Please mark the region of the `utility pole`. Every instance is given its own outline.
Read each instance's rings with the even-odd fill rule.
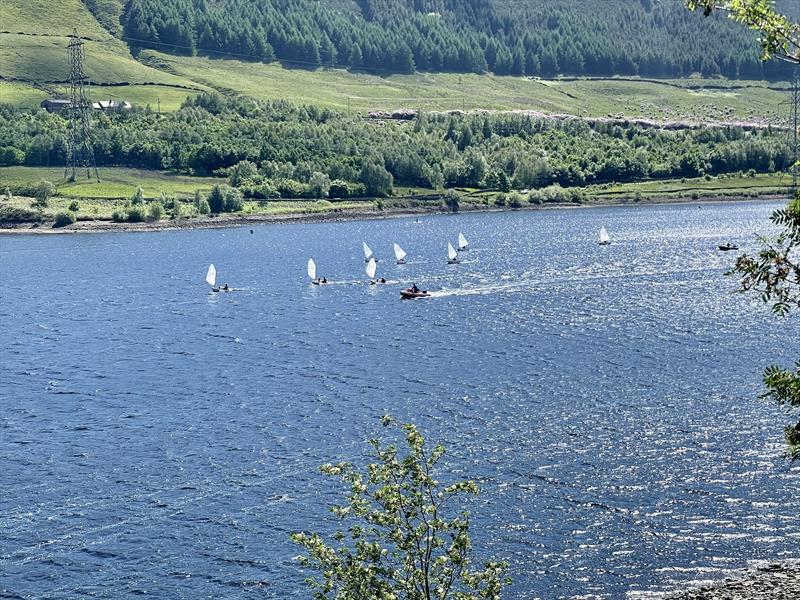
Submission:
[[[78,169],[86,168],[87,179],[91,179],[91,170],[99,183],[99,176],[96,165],[91,138],[91,106],[87,100],[86,91],[89,81],[84,69],[84,44],[75,29],[68,45],[68,54],[70,66],[70,104],[67,111],[69,121],[67,135],[67,155],[65,171],[65,177],[72,181],[76,181]]]

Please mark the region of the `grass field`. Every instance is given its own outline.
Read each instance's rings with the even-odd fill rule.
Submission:
[[[114,40],[111,35],[94,17],[82,0],[61,0],[54,2],[47,0],[4,0],[0,4],[0,31],[47,36],[69,36],[76,28],[80,36],[96,40]]]
[[[43,37],[12,34],[0,34],[0,76],[6,79],[14,79],[45,83],[65,81],[69,75],[69,68],[67,50],[68,37]],[[192,81],[151,67],[134,60],[120,43],[109,38],[108,41],[98,42],[90,41],[85,43],[86,62],[85,69],[91,81],[97,83],[156,83],[189,87],[198,87]]]
[[[101,179],[100,183],[85,178],[85,171],[76,183],[65,181],[63,168],[34,167],[0,167],[0,193],[8,186],[13,190],[36,183],[43,178],[56,184],[58,196],[69,198],[126,199],[133,195],[138,187],[142,187],[147,198],[159,198],[162,192],[167,195],[191,197],[197,189],[206,191],[222,180],[210,178],[179,176],[166,172],[124,168],[103,168],[99,170]]]
[[[638,191],[643,197],[656,196],[690,196],[694,191],[703,195],[735,195],[745,193],[785,193],[791,183],[791,175],[787,173],[777,173],[773,174],[760,174],[753,177],[748,176],[681,179],[676,179],[617,184],[611,185],[605,184],[586,187],[587,194],[601,198],[606,197],[610,198],[632,196]]]
[[[341,70],[318,70],[288,69],[276,64],[249,63],[200,57],[178,57],[147,51],[143,55],[177,74],[215,89],[234,90],[257,99],[285,99],[300,103],[320,104],[341,110],[365,111],[401,108],[420,108],[430,110],[476,109],[499,110],[519,109],[590,116],[616,114],[663,119],[721,120],[754,120],[768,118],[774,122],[786,118],[785,94],[760,82],[738,82],[708,81],[715,88],[704,88],[701,80],[690,80],[655,82],[619,79],[553,80],[538,80],[522,77],[500,77],[491,75],[422,73],[384,77]]]

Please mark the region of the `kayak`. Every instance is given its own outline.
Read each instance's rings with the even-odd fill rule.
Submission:
[[[430,293],[426,291],[413,292],[409,289],[401,290],[400,294],[402,299],[413,299],[417,298],[430,297]]]

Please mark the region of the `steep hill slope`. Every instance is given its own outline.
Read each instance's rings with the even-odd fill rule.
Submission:
[[[469,72],[552,77],[558,74],[599,76],[636,75],[651,77],[681,77],[697,71],[705,76],[722,75],[733,78],[786,77],[787,67],[779,63],[761,64],[752,34],[719,14],[708,18],[687,12],[681,0],[549,0],[545,2],[514,0],[325,0],[317,2],[297,0],[128,0],[121,15],[126,41],[135,46],[154,48],[177,54],[207,53],[270,62],[275,58],[305,66],[344,66],[378,72]],[[781,5],[790,8],[792,2],[784,0]]]
[[[758,55],[750,33],[723,19],[706,19],[685,11],[678,0],[666,0],[653,5],[637,0],[588,0],[584,2],[509,0],[319,0],[309,4],[294,0],[197,0],[147,4],[150,0],[64,0],[55,4],[45,0],[3,0],[0,4],[0,102],[32,107],[49,95],[63,93],[68,72],[66,45],[73,28],[86,40],[86,68],[92,82],[92,99],[122,99],[174,111],[186,97],[208,88],[263,99],[283,99],[363,112],[407,107],[428,110],[477,109],[498,110],[521,109],[543,112],[601,116],[611,113],[671,120],[776,120],[783,94],[761,83],[685,80],[656,81],[622,80],[539,80],[530,76],[422,71],[414,56],[445,46],[455,63],[474,55],[470,40],[477,40],[479,59],[498,72],[507,71],[505,48],[513,44],[542,44],[542,50],[524,55],[526,73],[554,47],[559,61],[568,66],[570,53],[561,47],[568,38],[595,58],[578,56],[585,66],[603,64],[608,71],[625,72],[607,51],[625,38],[635,56],[638,45],[668,60],[679,55],[697,32],[707,28],[705,39],[718,41],[721,47],[741,48],[741,57]],[[319,36],[333,43],[336,67],[315,68],[297,59],[269,62],[253,60],[253,53],[235,53],[237,30],[248,39],[260,31],[269,36],[254,16],[274,17],[274,7],[282,8],[276,27],[291,32],[295,51],[313,46],[324,63],[324,43],[314,46]],[[190,35],[205,17],[214,38],[229,36],[225,52],[208,50],[176,47],[163,41],[183,27],[183,35]],[[392,40],[411,46],[415,73],[388,73],[378,58],[382,48],[398,48]],[[339,47],[349,40],[359,45],[363,60],[382,65],[379,69],[348,68]],[[149,7],[136,22],[148,23],[144,35],[158,38],[158,43],[125,36],[135,12]],[[156,15],[171,14],[181,5],[187,10],[171,20],[159,20]],[[659,30],[655,22],[665,10],[670,16]],[[732,40],[722,43],[722,33]],[[242,13],[254,18],[238,19]]]
[[[64,0],[54,3],[44,0],[4,0],[0,5],[0,79],[0,102],[16,103],[18,99],[29,100],[63,92],[63,84],[70,75],[66,48],[69,35],[75,30],[86,42],[86,71],[93,85],[92,94],[94,98],[120,97],[115,87],[124,86],[126,99],[154,101],[162,95],[166,104],[177,106],[187,95],[206,89],[190,80],[148,66],[134,59],[126,43],[112,35],[114,14],[118,15],[122,5],[118,0],[104,0],[106,4],[76,0]],[[108,30],[95,17],[90,6],[110,25]],[[39,88],[40,94],[31,94],[31,88]]]

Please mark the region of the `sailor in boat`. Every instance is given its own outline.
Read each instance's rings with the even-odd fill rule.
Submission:
[[[386,282],[385,278],[382,277],[378,282],[378,283],[383,284],[387,283]]]
[[[416,294],[420,292],[420,291],[416,283],[413,283],[412,287],[408,289],[413,293]]]

